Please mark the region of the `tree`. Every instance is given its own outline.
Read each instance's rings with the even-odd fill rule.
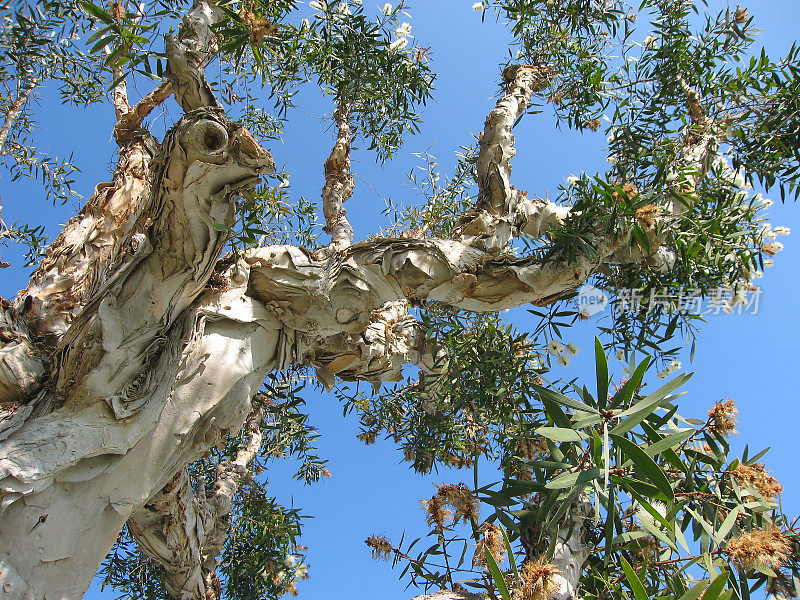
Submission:
[[[3,307],[0,365],[1,575],[3,593],[12,598],[81,597],[101,562],[108,581],[131,597],[256,598],[290,592],[306,570],[294,555],[300,515],[277,504],[256,476],[270,456],[294,452],[304,459],[299,477],[311,482],[324,475],[298,391],[304,369],[314,369],[321,385],[360,380],[374,383],[374,394],[339,388],[346,409],[358,412],[366,443],[383,433],[393,436],[414,468],[425,473],[439,464],[476,468],[479,459],[494,459],[504,471],[503,481],[493,486],[443,485],[425,505],[434,545],[419,555],[376,535],[367,540],[374,553],[406,564],[412,581],[450,588],[469,584],[493,597],[748,597],[752,586],[791,596],[798,577],[796,532],[774,501],[781,488],[754,455],[728,457],[736,407],[720,401],[703,421],[679,417],[675,403],[687,375],[678,375],[651,392],[642,386],[653,371],[666,380],[675,366],[670,341],[695,332],[701,321],[689,306],[657,302],[656,295],[731,293],[720,301],[730,311],[747,301],[757,271],[781,249],[765,219],[766,201],[748,191],[754,181],[797,195],[797,51],[775,62],[762,53],[747,62],[753,20],[742,7],[697,19],[693,2],[646,1],[639,7],[589,0],[567,3],[521,0],[480,4],[478,9],[510,21],[516,55],[503,68],[501,94],[475,147],[464,149],[456,174],[442,185],[433,161],[418,184],[428,201],[400,212],[394,227],[358,244],[343,207],[353,190],[349,144],[360,138],[383,160],[391,158],[432,92],[427,48],[410,45],[402,6],[386,5],[376,21],[359,2],[313,3],[314,18],[299,22],[293,2],[210,2],[99,6],[88,1],[7,7],[4,138],[17,145],[5,152],[12,170],[26,163],[29,91],[50,77],[87,93],[77,102],[99,101],[98,86],[109,85],[119,151],[113,181],[102,185],[42,256],[27,288]],[[262,183],[260,176],[276,176],[273,159],[260,143],[279,132],[297,88],[311,80],[333,98],[336,141],[325,166],[322,212],[331,242],[315,248],[312,206],[289,202],[282,186]],[[553,203],[512,186],[513,125],[541,104],[550,104],[562,124],[593,132],[609,117],[609,171],[571,179]],[[549,380],[549,361],[565,358],[559,332],[584,314],[574,307],[576,291],[587,281],[619,305],[596,342],[596,384]],[[142,124],[148,113],[173,95],[184,114],[160,143]],[[529,336],[502,322],[499,310],[532,303],[542,323]],[[634,361],[627,382],[609,381],[607,349]],[[37,228],[19,225],[2,231],[40,251]],[[153,91],[131,106],[127,86],[157,78]],[[408,362],[420,368],[418,381],[403,382],[401,368]],[[262,110],[258,97],[275,98],[274,112]],[[478,502],[493,512],[480,521]],[[381,393],[382,380],[400,384]]]

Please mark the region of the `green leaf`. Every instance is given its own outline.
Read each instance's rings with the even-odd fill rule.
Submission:
[[[702,595],[706,588],[709,580],[705,579],[700,581],[682,595],[679,600],[696,600]]]
[[[584,471],[563,473],[547,483],[545,487],[549,489],[562,489],[577,486],[582,486],[589,482],[599,478],[602,474],[601,469],[589,469]]]
[[[557,427],[541,427],[537,429],[535,433],[542,436],[557,442],[575,442],[584,441],[588,439],[587,435],[572,429]]]
[[[724,542],[725,538],[734,525],[738,516],[743,510],[743,506],[736,506],[728,515],[717,531],[713,535],[713,539],[719,546]]]
[[[628,439],[612,434],[610,436],[618,447],[632,460],[634,464],[659,490],[663,494],[671,501],[674,501],[674,492],[667,476],[658,464],[640,448]]]
[[[601,342],[599,338],[595,337],[595,357],[596,367],[597,389],[597,401],[602,408],[608,404],[608,369],[607,358]]]
[[[620,557],[625,574],[636,600],[649,600],[649,598],[642,583],[634,570],[624,557]]]
[[[548,389],[538,385],[534,384],[532,386],[542,397],[567,407],[580,411],[596,414],[600,414],[598,410],[578,400],[568,397],[553,390]]]
[[[519,573],[515,558],[514,551],[505,529],[501,528],[506,548],[508,559],[515,581],[519,580]]]
[[[696,430],[692,429],[686,431],[680,432],[666,437],[656,442],[644,449],[647,455],[653,457],[677,445],[694,434]]]
[[[485,546],[484,551],[487,565],[497,588],[503,600],[511,600],[511,596],[509,592],[502,574],[493,556]]]
[[[717,600],[717,599],[724,588],[728,575],[728,571],[724,571],[714,579],[703,595],[703,600]]]

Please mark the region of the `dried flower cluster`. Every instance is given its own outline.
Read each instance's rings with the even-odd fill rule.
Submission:
[[[782,492],[783,486],[772,476],[765,470],[763,463],[755,463],[751,465],[740,464],[731,472],[738,482],[755,489],[763,496],[773,502],[778,494]]]
[[[277,32],[277,26],[269,20],[249,10],[246,10],[241,13],[242,20],[250,30],[250,40],[252,44],[259,44],[269,37],[274,36]]]
[[[648,204],[641,207],[636,210],[636,218],[640,225],[644,226],[646,228],[651,228],[655,226],[656,221],[661,214],[661,208],[652,204]]]
[[[737,433],[734,428],[736,423],[736,419],[735,415],[740,412],[736,409],[734,400],[725,398],[715,403],[708,413],[708,427],[710,431],[718,433],[724,436]]]
[[[736,563],[746,569],[753,568],[758,565],[765,566],[777,571],[787,560],[790,549],[790,543],[779,527],[771,524],[763,528],[744,533],[730,540],[724,551]]]
[[[372,534],[365,541],[366,545],[371,548],[371,555],[373,559],[388,560],[391,555],[393,548],[389,540],[385,536]]]
[[[601,125],[601,123],[600,119],[591,119],[593,120],[588,120],[584,122],[584,126],[592,131],[598,131]]]
[[[506,550],[505,543],[501,529],[492,523],[484,523],[481,529],[482,533],[482,537],[476,545],[472,563],[474,567],[486,568],[486,558],[484,550],[488,550],[494,559],[498,564],[503,560],[506,554]]]
[[[628,182],[620,186],[621,191],[618,190],[614,191],[613,195],[614,199],[618,202],[623,202],[623,195],[629,199],[634,200],[638,197],[639,193],[635,185]]]
[[[559,589],[559,585],[556,576],[562,572],[553,564],[544,562],[543,556],[535,561],[528,561],[523,564],[520,570],[520,585],[519,589],[515,591],[515,600],[549,600]]]
[[[363,432],[356,436],[356,437],[367,445],[374,444],[377,438],[377,431],[369,429]]]
[[[479,516],[479,500],[465,484],[460,484],[446,484],[438,487],[438,492],[429,500],[423,500],[421,503],[426,513],[426,518],[428,525],[440,529],[444,526],[446,519],[453,514],[453,524],[457,523],[461,518],[477,523]],[[444,507],[447,506],[454,508],[456,513]]]
[[[536,454],[546,454],[550,452],[545,438],[541,436],[535,436],[532,438],[525,438],[521,439],[517,442],[518,454],[528,460],[532,459]]]

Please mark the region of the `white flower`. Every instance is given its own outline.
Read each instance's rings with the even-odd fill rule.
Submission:
[[[620,349],[616,351],[616,360],[620,362],[624,360],[625,356],[624,350]]]
[[[750,278],[753,279],[759,279],[763,277],[763,272],[760,270],[755,270],[750,274]]]
[[[347,3],[345,2],[341,2],[338,8],[339,13],[343,15],[348,15],[352,14],[350,9]]]
[[[299,561],[297,557],[293,555],[286,555],[281,561],[284,566],[289,567],[293,567],[298,564]]]
[[[765,259],[763,262],[764,267],[767,268],[771,267],[774,265],[774,261],[771,259]]]
[[[476,2],[472,5],[472,9],[476,11],[480,11],[484,9],[484,6],[482,2]]]
[[[656,48],[658,39],[656,36],[651,34],[646,37],[643,41],[642,44],[645,49],[651,50]]]
[[[310,28],[310,23],[309,19],[304,18],[302,21],[301,27],[305,30]]]
[[[664,528],[663,524],[641,505],[636,502],[636,511],[635,513],[638,520],[643,523],[646,523],[652,527]],[[649,504],[661,517],[666,517],[667,513],[667,507],[665,504],[655,501],[654,501]]]
[[[579,180],[579,177],[574,176],[570,176],[566,178],[566,182],[571,186],[575,185]]]
[[[616,129],[612,129],[609,136],[607,137],[607,141],[611,142],[615,140],[618,135],[618,130]]]
[[[394,31],[398,37],[404,37],[408,36],[412,28],[411,24],[404,22]]]
[[[570,361],[569,357],[566,355],[560,355],[558,358],[558,363],[563,366],[565,366],[569,365]]]
[[[728,302],[725,302],[722,307],[723,311],[727,314],[732,314],[734,310],[733,306]]]
[[[745,289],[739,288],[734,294],[731,301],[732,305],[735,306],[746,305],[748,300],[747,297],[747,293]]]
[[[767,223],[763,225],[761,232],[762,239],[767,240],[774,240],[778,234],[772,230],[771,224]]]
[[[671,371],[675,371],[681,368],[682,364],[679,360],[674,360],[670,363],[669,367]]]
[[[402,50],[406,47],[408,43],[408,39],[404,37],[401,37],[389,44],[389,49],[393,51],[397,50],[398,51]]]
[[[309,3],[309,7],[314,9],[317,10],[324,10],[325,8],[323,2],[317,0],[313,0]]]
[[[751,189],[752,187],[745,179],[743,171],[737,171],[733,178],[733,184],[738,187],[744,189]]]
[[[663,379],[667,377],[669,373],[669,371],[665,369],[657,374],[657,376],[659,379]]]
[[[791,233],[791,229],[789,227],[783,226],[776,226],[774,230],[775,234],[780,235],[788,235]]]
[[[566,345],[566,349],[567,353],[571,355],[575,355],[579,351],[579,347],[572,342],[571,342]]]
[[[392,6],[389,2],[383,5],[382,11],[385,15],[389,15],[392,11]]]
[[[612,154],[607,157],[607,162],[612,165],[615,165],[618,161],[616,154]]]
[[[554,355],[560,354],[564,349],[564,347],[562,343],[556,340],[551,340],[547,345],[547,352]]]
[[[779,252],[783,250],[784,249],[784,245],[780,242],[773,242],[771,245],[775,252]]]

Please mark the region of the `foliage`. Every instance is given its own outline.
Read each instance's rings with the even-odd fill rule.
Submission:
[[[644,358],[630,378],[617,383],[610,379],[605,355],[598,339],[596,351],[597,380],[595,393],[575,382],[562,392],[534,384],[536,405],[506,413],[519,427],[508,452],[516,462],[513,470],[506,469],[503,481],[482,486],[464,487],[473,500],[490,510],[485,519],[471,523],[472,536],[459,536],[455,520],[437,519],[429,504],[426,510],[434,544],[413,558],[410,553],[419,540],[391,550],[397,563],[404,562],[413,582],[441,585],[460,575],[459,584],[502,593],[505,585],[519,590],[530,583],[513,562],[512,545],[521,543],[523,560],[542,555],[551,561],[558,533],[584,526],[589,528],[589,559],[581,583],[583,598],[622,597],[687,597],[688,587],[700,594],[706,587],[725,598],[744,599],[761,587],[794,595],[800,563],[800,533],[775,501],[782,488],[758,461],[766,451],[751,455],[746,447],[742,458],[731,458],[728,438],[735,422],[733,403],[722,401],[713,406],[706,420],[680,417],[675,403],[689,375],[684,373],[645,395],[643,382],[651,361]],[[595,508],[587,524],[570,521],[576,502],[586,502]],[[493,543],[486,532],[498,531],[498,523],[509,541],[508,551],[499,536]],[[512,560],[503,576],[496,567],[507,554]],[[476,552],[472,565],[464,564],[470,547]],[[484,549],[493,559],[481,560]]]

